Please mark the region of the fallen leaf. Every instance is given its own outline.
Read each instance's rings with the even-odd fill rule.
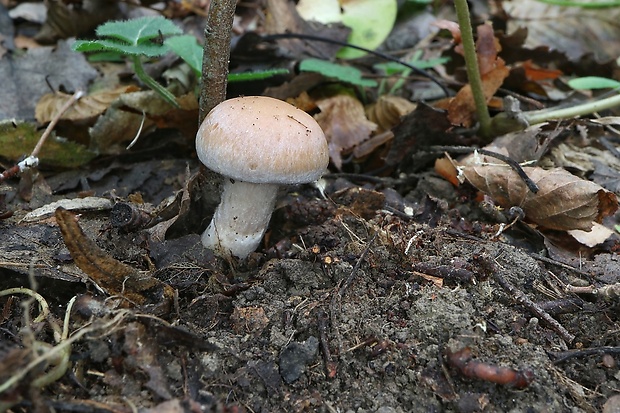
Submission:
[[[522,27],[526,27],[528,31],[528,36],[525,43],[525,47],[532,48],[544,46],[552,50],[563,52],[572,60],[578,59],[585,55],[592,53],[600,61],[615,59],[620,55],[620,42],[618,42],[618,22],[620,18],[620,7],[611,7],[595,9],[588,9],[580,7],[566,7],[533,0],[520,0],[522,1],[501,2],[501,6],[508,17],[506,31],[510,33]]]
[[[366,109],[367,118],[378,125],[377,134],[391,129],[400,123],[402,117],[410,113],[416,108],[416,104],[404,98],[392,95],[383,95],[378,98],[376,102],[367,106]]]
[[[80,226],[75,215],[61,207],[55,210],[55,217],[62,234],[63,239],[75,263],[89,278],[110,295],[119,296],[126,299],[125,305],[137,305],[153,304],[159,312],[167,311],[172,301],[173,291],[170,286],[148,275],[141,274],[135,269],[115,259],[103,250],[93,241],[85,235]],[[156,297],[154,303],[151,297]]]
[[[25,155],[30,154],[38,142],[43,131],[38,130],[33,123],[5,121],[0,123],[0,156],[11,161],[17,161]],[[90,151],[83,145],[64,139],[57,138],[53,132],[43,146],[39,156],[41,163],[47,166],[62,168],[73,168],[78,167],[87,163],[97,155]]]
[[[612,214],[618,209],[618,202],[615,194],[607,191],[595,183],[581,179],[560,168],[547,170],[537,167],[529,167],[523,168],[528,177],[539,186],[539,191],[535,194],[530,191],[524,182],[515,171],[504,165],[461,166],[462,172],[467,181],[481,191],[488,195],[499,205],[505,208],[520,206],[525,213],[527,220],[538,225],[555,230],[577,230],[590,231],[594,222],[601,222],[602,218]]]
[[[98,76],[98,72],[87,61],[85,55],[71,51],[70,42],[61,41],[54,47],[42,47],[30,49],[25,54],[9,54],[0,60],[0,78],[2,82],[0,89],[0,119],[29,119],[33,117],[35,106],[41,96],[49,92],[50,88],[54,90],[64,89],[71,93],[77,90],[86,90],[90,82]]]
[[[536,81],[545,80],[553,80],[558,78],[564,74],[561,70],[542,68],[532,62],[532,60],[527,60],[523,62],[522,61],[521,65],[525,71],[525,75],[528,80]]]
[[[342,94],[318,101],[317,104],[321,111],[315,118],[325,133],[328,143],[330,158],[335,166],[340,170],[342,167],[342,154],[352,150],[355,146],[368,139],[370,135],[378,126],[367,119],[361,102],[352,96]]]
[[[594,223],[591,231],[574,230],[568,231],[571,236],[580,243],[591,248],[592,248],[603,243],[613,235],[614,231],[598,223]]]
[[[504,60],[498,57],[497,54],[501,49],[499,42],[494,35],[492,27],[486,23],[477,27],[477,32],[476,51],[478,59],[478,63],[481,76],[483,93],[488,103],[491,99],[509,74],[509,70],[506,66]],[[470,84],[466,84],[449,102],[447,107],[448,113],[448,119],[455,125],[460,125],[468,128],[473,126],[476,113],[476,109]]]
[[[106,89],[81,98],[68,110],[62,115],[61,120],[81,121],[91,119],[103,113],[110,105],[115,100],[122,94],[140,90],[134,86],[121,86],[114,89]],[[60,92],[44,94],[35,107],[35,117],[39,123],[45,123],[49,122],[55,117],[59,110],[66,102],[72,98],[72,95]]]

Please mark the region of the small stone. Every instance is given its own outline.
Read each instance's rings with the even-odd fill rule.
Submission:
[[[317,355],[318,349],[318,338],[311,336],[304,342],[292,342],[283,349],[280,355],[279,361],[280,369],[280,373],[284,380],[289,384],[295,381],[305,372],[307,365],[313,361]]]

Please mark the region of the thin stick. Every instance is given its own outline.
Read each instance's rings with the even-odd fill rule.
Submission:
[[[61,118],[64,113],[82,97],[84,96],[84,91],[78,90],[65,102],[57,114],[53,118],[30,155],[32,157],[37,157],[41,149],[47,138],[58,122]]]
[[[226,98],[227,79],[228,77],[233,21],[237,0],[211,0],[205,31],[205,42],[203,50],[202,81],[200,93],[199,116],[199,124],[203,120],[207,113]]]
[[[64,113],[82,97],[84,96],[84,91],[78,90],[62,106],[52,119],[44,132],[39,139],[37,144],[29,156],[12,167],[4,171],[0,176],[0,183],[10,178],[14,177],[28,169],[38,166],[39,162],[38,154],[46,140]]]
[[[547,323],[549,327],[561,336],[563,340],[570,344],[576,337],[569,332],[556,320],[549,314],[532,301],[522,292],[515,287],[500,275],[498,271],[494,271],[493,275],[498,284],[516,300],[520,304],[527,308],[531,312]]]
[[[373,237],[369,240],[365,248],[345,282],[339,290],[337,295],[342,298],[352,283],[365,257],[372,246],[378,234],[379,233],[375,233]]]

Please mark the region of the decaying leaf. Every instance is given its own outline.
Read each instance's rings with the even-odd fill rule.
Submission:
[[[42,131],[38,131],[34,123],[20,122],[5,121],[0,123],[0,156],[15,162],[22,157],[31,153],[40,138]],[[90,151],[83,145],[63,139],[57,138],[53,133],[47,140],[42,148],[39,157],[42,164],[49,166],[64,168],[73,168],[78,167],[88,162],[94,158],[96,154]]]
[[[478,26],[477,31],[476,51],[481,76],[483,93],[487,101],[491,99],[502,84],[504,80],[509,74],[509,70],[506,66],[504,60],[498,57],[498,53],[501,49],[498,39],[494,35],[492,26],[486,24]],[[447,107],[449,120],[454,124],[469,127],[473,126],[476,111],[472,93],[471,87],[468,83],[449,102]]]
[[[321,111],[315,118],[324,131],[328,141],[330,158],[335,166],[340,170],[342,166],[342,154],[346,153],[362,142],[368,139],[370,135],[378,126],[366,118],[363,106],[360,101],[349,95],[338,95],[316,102]]]
[[[527,27],[528,33],[525,46],[532,49],[541,46],[565,53],[572,61],[591,53],[600,61],[615,59],[620,53],[620,44],[618,40],[618,19],[620,15],[620,8],[616,7],[597,8],[591,9],[579,7],[567,7],[534,0],[522,0],[520,1],[504,2],[500,3],[503,10],[509,17],[506,31],[511,33],[521,27]],[[596,3],[585,1],[584,3]]]
[[[141,305],[154,304],[157,310],[166,311],[172,302],[173,292],[170,286],[148,275],[142,275],[135,269],[111,257],[94,242],[84,234],[74,214],[61,207],[56,209],[55,216],[65,243],[76,265],[85,273],[99,286],[111,295],[120,296],[126,299],[126,304],[136,304]],[[154,303],[152,297],[156,297]]]
[[[545,170],[538,167],[529,167],[523,168],[532,181],[538,185],[539,191],[535,194],[530,191],[524,182],[515,171],[504,165],[461,166],[462,173],[467,180],[478,189],[491,197],[499,205],[505,208],[513,206],[520,206],[526,214],[526,219],[536,224],[550,229],[561,230],[576,230],[590,231],[594,222],[601,222],[602,218],[612,214],[618,209],[618,202],[615,194],[607,191],[595,183],[579,178],[562,169]]]
[[[142,132],[151,131],[154,127],[163,128],[177,128],[184,134],[194,137],[198,126],[195,120],[197,116],[197,100],[193,93],[179,97],[177,101],[182,108],[173,110],[156,92],[148,90],[121,94],[99,118],[89,131],[91,139],[90,148],[97,153],[110,154],[122,152],[127,143],[133,140],[142,126]]]
[[[134,86],[121,86],[114,89],[103,90],[81,98],[68,110],[62,115],[61,119],[75,121],[79,121],[91,119],[103,113],[110,105],[115,100],[122,94],[140,90]],[[72,95],[60,92],[44,94],[37,104],[35,110],[35,117],[39,123],[46,123],[51,121],[65,103],[72,98]]]
[[[574,230],[568,231],[568,234],[581,244],[591,248],[601,244],[611,237],[615,232],[601,224],[594,223],[591,231]]]
[[[410,113],[416,108],[416,104],[408,100],[398,96],[390,95],[383,95],[378,98],[376,102],[366,107],[366,113],[370,121],[375,123],[379,126],[376,132],[380,133],[384,131],[390,130],[400,123],[401,117]]]

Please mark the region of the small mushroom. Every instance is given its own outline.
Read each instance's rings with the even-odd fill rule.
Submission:
[[[283,101],[268,97],[253,96],[230,99],[220,103],[206,116],[197,133],[196,146],[199,159],[208,168],[225,176],[221,199],[210,224],[201,236],[203,245],[224,256],[246,257],[257,248],[266,230],[274,207],[279,186],[306,183],[318,180],[326,169],[329,161],[327,143],[323,132],[312,116]]]

